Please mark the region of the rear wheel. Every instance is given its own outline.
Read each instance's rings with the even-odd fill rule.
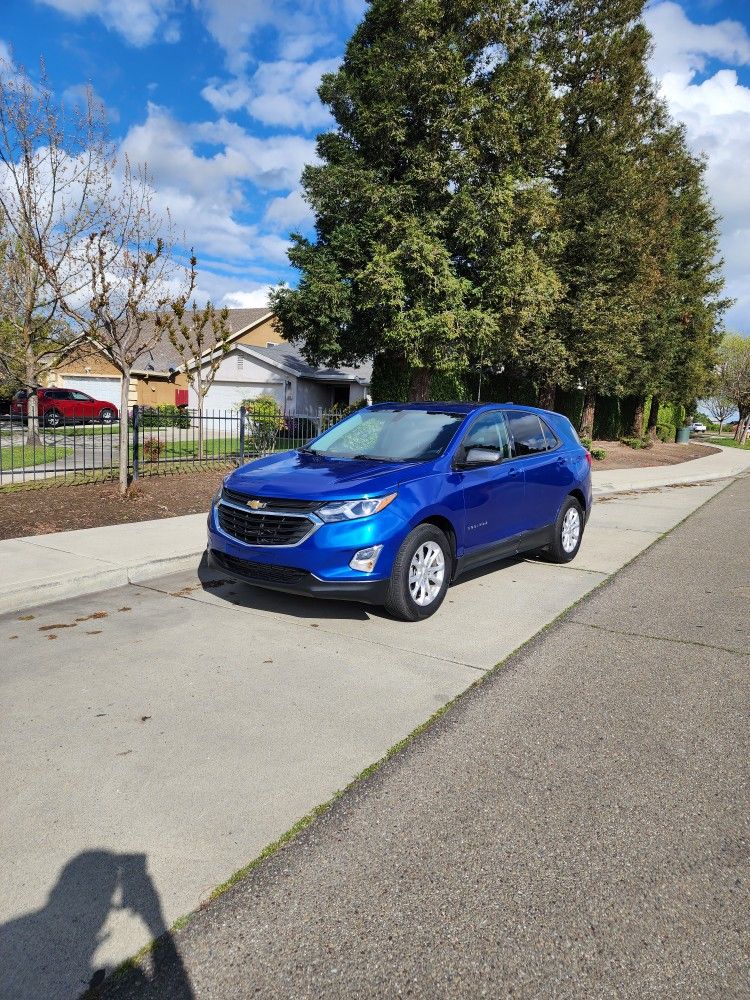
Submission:
[[[566,563],[574,559],[578,552],[582,539],[584,527],[584,519],[583,510],[579,502],[574,497],[569,496],[564,503],[558,515],[554,528],[554,540],[542,554],[550,561],[557,563]]]
[[[104,424],[111,424],[114,419],[114,410],[106,408],[100,412],[99,417],[100,421]]]
[[[52,428],[58,428],[62,423],[62,417],[58,410],[48,410],[44,415],[43,421],[45,426]]]
[[[452,575],[452,558],[450,545],[444,533],[434,525],[423,524],[414,529],[402,543],[394,563],[385,604],[387,610],[395,617],[404,621],[415,621],[427,618],[437,611],[444,599]]]

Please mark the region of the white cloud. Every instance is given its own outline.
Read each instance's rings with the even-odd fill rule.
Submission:
[[[265,222],[288,229],[295,227],[303,227],[312,224],[313,214],[311,209],[304,199],[301,191],[296,190],[283,197],[279,197],[272,200],[266,209]]]
[[[750,35],[739,22],[724,21],[711,25],[690,23],[681,7],[669,0],[646,11],[646,23],[654,35],[655,47],[652,65],[673,115],[685,124],[691,148],[706,155],[708,160],[706,179],[711,198],[722,218],[722,245],[728,294],[738,300],[726,318],[727,326],[750,330],[750,181],[748,165],[750,161],[750,89],[742,84],[733,68],[721,68],[706,76],[706,70],[712,60],[736,66],[750,65]]]
[[[266,192],[296,189],[303,164],[314,159],[314,145],[300,136],[284,135],[262,139],[248,134],[240,126],[225,120],[188,124],[180,123],[161,107],[150,103],[146,120],[130,129],[121,146],[133,164],[146,163],[154,183],[156,204],[163,210],[168,207],[178,232],[184,232],[187,244],[195,246],[198,254],[216,257],[222,260],[263,260],[285,265],[287,242],[278,231],[287,229],[272,215],[262,226],[244,221],[251,206],[248,198],[262,206]]]
[[[220,304],[229,308],[260,308],[267,307],[269,294],[272,286],[266,285],[250,290],[238,290],[226,293],[221,300]]]
[[[697,24],[690,21],[681,6],[672,0],[666,0],[645,10],[644,20],[657,42],[652,64],[655,74],[660,77],[667,72],[691,72],[704,70],[709,59],[715,59],[730,65],[750,65],[750,39],[742,23],[731,20],[724,20],[714,24]]]
[[[284,60],[261,63],[251,78],[239,77],[222,84],[212,80],[202,91],[202,96],[221,114],[242,109],[264,124],[294,128],[299,127],[307,131],[328,126],[333,120],[318,98],[317,91],[322,75],[335,70],[339,63],[339,59],[321,59],[311,62]]]
[[[195,0],[196,5],[201,12],[209,31],[224,50],[228,69],[237,76],[245,71],[249,61],[248,50],[261,30],[269,29],[274,33],[279,54],[284,58],[293,60],[306,58],[329,41],[339,28],[341,23],[352,24],[362,15],[363,4],[358,0],[330,0],[323,4],[316,0]]]
[[[38,1],[52,7],[60,12],[76,18],[96,16],[111,30],[118,32],[132,45],[140,47],[152,42],[166,22],[173,6],[173,0],[40,0]],[[164,36],[166,41],[176,41],[179,37],[173,22],[168,25]]]

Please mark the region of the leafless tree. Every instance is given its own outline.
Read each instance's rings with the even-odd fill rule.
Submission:
[[[155,209],[153,188],[144,166],[133,170],[126,157],[121,164],[114,165],[107,181],[110,197],[106,213],[75,244],[75,281],[71,284],[50,269],[44,268],[56,288],[64,311],[121,374],[121,390],[119,436],[119,480],[121,494],[128,488],[128,413],[131,373],[136,361],[155,347],[162,337],[164,318],[173,300],[187,299],[192,293],[195,281],[195,266],[185,267],[180,261],[172,224],[168,213]],[[80,292],[80,275],[85,275],[85,297]]]
[[[210,301],[200,309],[194,300],[192,306],[188,308],[188,298],[183,296],[174,300],[164,314],[159,317],[159,325],[166,329],[170,342],[178,352],[184,365],[188,380],[196,394],[198,406],[198,458],[202,461],[204,448],[203,421],[203,407],[206,393],[213,383],[220,366],[229,349],[228,308],[217,311]],[[195,283],[196,259],[191,257],[191,284]]]
[[[708,398],[705,402],[706,408],[709,414],[719,425],[719,435],[721,435],[724,423],[734,410],[735,406],[734,402],[726,396],[720,395],[715,395]]]
[[[4,334],[0,365],[5,379],[28,388],[28,444],[40,444],[36,389],[57,364],[73,336],[62,315],[59,288],[62,279],[71,293],[80,290],[85,280],[77,253],[79,239],[106,213],[108,200],[107,179],[111,173],[112,153],[107,140],[104,110],[89,93],[85,106],[67,109],[56,101],[48,85],[43,63],[38,84],[33,84],[24,69],[0,59],[0,229],[3,248],[3,265],[0,277],[0,318]]]

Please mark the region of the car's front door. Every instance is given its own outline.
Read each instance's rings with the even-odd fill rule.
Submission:
[[[464,499],[464,547],[467,554],[498,544],[521,532],[524,524],[524,487],[523,474],[518,463],[512,460],[508,428],[501,410],[489,410],[480,414],[468,429],[456,453],[454,464],[460,475]],[[467,467],[465,461],[470,449],[482,449],[488,452],[488,464]],[[499,461],[490,461],[498,455]]]

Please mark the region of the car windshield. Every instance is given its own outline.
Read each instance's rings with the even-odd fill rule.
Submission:
[[[329,430],[304,451],[331,457],[383,461],[418,462],[436,458],[446,449],[466,414],[432,410],[385,408],[362,410]]]

